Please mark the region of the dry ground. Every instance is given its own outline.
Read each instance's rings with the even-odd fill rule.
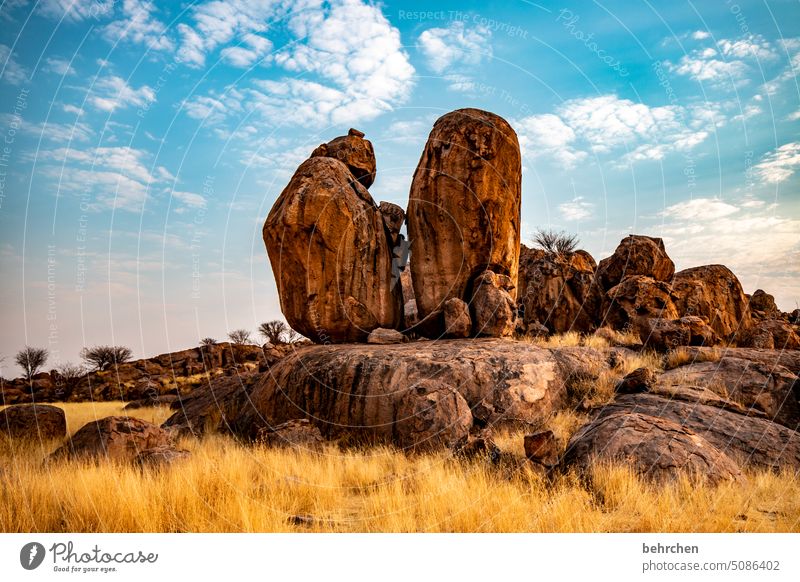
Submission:
[[[800,531],[800,477],[792,474],[750,473],[746,485],[728,484],[715,488],[683,480],[660,488],[642,481],[624,467],[599,467],[589,482],[570,475],[548,480],[522,463],[521,433],[506,433],[497,438],[501,448],[517,455],[521,462],[498,467],[479,461],[454,460],[447,452],[411,455],[387,447],[343,450],[331,445],[321,453],[240,445],[230,437],[214,436],[202,440],[186,439],[180,444],[194,453],[191,459],[166,470],[144,470],[106,462],[94,463],[69,461],[47,464],[44,459],[59,443],[20,444],[0,439],[0,532],[273,532],[296,531],[333,532],[532,532],[753,531]],[[121,403],[63,404],[72,432],[91,419],[121,413]],[[570,433],[581,419],[573,413],[561,413],[551,425],[562,436]],[[131,410],[132,415],[159,423],[169,415],[169,409]]]

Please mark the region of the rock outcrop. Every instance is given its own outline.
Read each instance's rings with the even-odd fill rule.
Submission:
[[[565,403],[566,394],[565,379],[576,373],[576,368],[602,366],[605,359],[603,353],[586,348],[573,348],[573,355],[559,354],[526,343],[497,339],[474,339],[469,341],[449,340],[391,345],[309,346],[288,356],[261,377],[249,398],[256,410],[244,411],[235,422],[235,430],[253,439],[261,428],[300,418],[307,418],[317,425],[326,437],[351,436],[373,442],[392,442],[404,447],[423,447],[434,442],[455,442],[472,426],[483,427],[501,424],[539,422]]]
[[[640,235],[631,235],[623,239],[611,256],[600,261],[597,270],[598,281],[604,290],[609,290],[618,285],[627,277],[638,276],[645,276],[661,282],[669,282],[675,273],[674,262],[666,255],[663,239]]]
[[[419,319],[423,320],[434,312],[441,312],[446,299],[457,298],[471,304],[474,279],[486,270],[509,277],[514,288],[510,297],[516,299],[520,241],[521,163],[518,139],[510,125],[497,115],[476,109],[461,109],[444,115],[434,125],[414,174],[407,213],[408,231],[413,250],[411,268]]]
[[[747,299],[737,278],[728,268],[722,265],[707,265],[684,270],[675,274],[672,284],[675,304],[681,316],[698,316],[705,320],[721,339],[734,340],[752,326],[752,322]]]
[[[379,327],[398,328],[402,319],[401,287],[393,284],[393,254],[383,217],[369,193],[342,161],[328,157],[313,157],[302,163],[273,206],[263,227],[263,236],[277,285],[282,311],[290,326],[313,341],[321,343],[332,342],[364,341],[372,330]]]
[[[518,297],[524,308],[524,322],[526,326],[535,322],[545,325],[551,333],[563,333],[571,331],[590,332],[597,326],[603,294],[595,279],[596,264],[591,256],[584,251],[563,254],[549,253],[542,251],[536,252],[523,246],[520,263],[520,284]]]
[[[800,337],[792,326],[785,321],[777,319],[767,319],[754,322],[753,326],[745,331],[740,337],[739,346],[748,347],[776,350],[795,350],[800,349]]]
[[[13,438],[44,441],[54,439],[60,439],[66,436],[67,429],[64,411],[60,408],[54,406],[42,404],[31,404],[29,405],[13,405],[0,410],[0,434],[4,433]]]
[[[124,462],[134,462],[139,454],[149,449],[173,446],[170,434],[162,428],[142,420],[130,417],[114,416],[91,422],[80,429],[60,448],[51,455],[51,460],[65,457],[76,458],[104,458]]]
[[[607,291],[602,310],[603,314],[602,323],[619,330],[627,328],[638,330],[640,320],[656,318],[672,320],[678,318],[678,312],[673,301],[674,297],[669,284],[644,275],[634,275],[625,278],[618,284]]]
[[[580,429],[573,437],[567,448],[565,464],[585,473],[596,463],[613,462],[629,466],[641,475],[660,482],[672,480],[682,474],[704,478],[713,483],[742,479],[740,466],[721,450],[679,422],[639,412],[632,408],[618,410],[604,414]]]

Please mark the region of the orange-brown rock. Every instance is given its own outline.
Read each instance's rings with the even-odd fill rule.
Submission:
[[[800,349],[800,338],[793,327],[785,321],[777,319],[768,319],[755,322],[753,326],[742,334],[739,344],[745,347],[782,350],[795,350]]]
[[[414,175],[407,214],[408,231],[413,251],[411,266],[419,319],[423,319],[433,312],[441,310],[446,300],[455,297],[470,303],[474,278],[487,269],[509,277],[516,288],[517,283],[520,241],[521,167],[519,144],[515,132],[505,120],[494,114],[476,109],[461,109],[444,115],[434,124]],[[511,295],[516,300],[516,289]]]
[[[392,252],[381,213],[370,195],[341,161],[327,157],[312,157],[300,166],[275,203],[264,225],[263,235],[277,285],[282,311],[291,327],[313,341],[323,343],[332,342],[363,341],[374,328],[397,328],[401,322],[401,291],[399,285],[392,285]]]
[[[605,290],[611,289],[628,277],[641,275],[650,277],[657,281],[670,282],[675,272],[674,263],[666,253],[663,239],[641,235],[630,235],[620,242],[613,255],[600,261],[597,270],[598,280]]]
[[[673,320],[678,318],[678,313],[673,301],[673,297],[669,284],[643,275],[628,277],[607,292],[602,310],[603,316],[603,325],[607,325],[619,330],[627,328],[638,328],[640,320],[645,320],[655,318]]]
[[[374,181],[376,172],[376,160],[372,144],[369,140],[364,139],[364,133],[351,128],[346,136],[338,137],[328,143],[319,145],[312,153],[310,157],[328,157],[336,159],[344,163],[353,175],[365,188],[369,188]]]
[[[0,434],[4,433],[10,437],[35,440],[62,439],[66,434],[67,430],[65,414],[62,409],[54,406],[42,404],[32,404],[28,405],[13,405],[0,410]]]
[[[153,448],[172,445],[172,440],[169,433],[163,429],[140,419],[121,416],[112,416],[88,423],[71,436],[67,443],[53,453],[51,458],[72,457],[87,457],[96,458],[105,457],[120,461],[134,461],[141,452]]]
[[[697,316],[703,318],[720,337],[730,340],[752,327],[752,320],[748,306],[748,301],[736,276],[725,265],[708,265],[687,269],[676,273],[673,280],[674,301],[680,315]]]
[[[536,257],[530,252],[523,252],[526,257],[525,264],[520,264],[520,281],[525,281],[527,285],[523,290],[521,286],[518,295],[524,307],[524,321],[526,325],[536,322],[543,324],[553,333],[562,333],[570,331],[589,332],[597,326],[603,294],[600,288],[595,281],[595,263],[589,254],[583,251],[562,254],[541,252]]]
[[[780,313],[777,307],[773,296],[758,288],[749,298],[749,305],[752,316],[762,319],[775,319],[779,317]]]

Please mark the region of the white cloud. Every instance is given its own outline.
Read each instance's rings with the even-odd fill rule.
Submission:
[[[75,22],[90,19],[99,19],[112,13],[117,0],[40,0],[36,5],[43,15],[51,18],[60,20],[62,17],[66,20]]]
[[[573,167],[578,162],[586,157],[586,153],[573,149],[572,145],[576,138],[575,131],[565,123],[559,116],[551,114],[529,116],[515,123],[515,128],[519,135],[520,144],[524,159],[531,159],[542,155],[548,155],[552,157],[558,162],[569,168]]]
[[[586,201],[583,197],[578,196],[572,200],[572,201],[560,204],[558,208],[564,220],[575,221],[583,220],[592,216],[593,210],[595,205]]]
[[[246,87],[224,93],[200,96],[184,106],[195,119],[208,112],[214,116],[208,120],[216,122],[243,109],[253,110],[271,125],[300,124],[316,126],[331,124],[344,124],[371,119],[406,99],[412,86],[414,70],[402,48],[399,32],[383,16],[378,7],[355,0],[339,0],[320,8],[294,11],[288,18],[287,27],[296,39],[275,51],[271,62],[295,75],[275,80],[259,80]],[[194,41],[181,48],[186,58],[201,59],[208,50],[230,40],[242,29],[263,31],[267,26],[246,15],[242,18],[230,19],[229,8],[216,5],[214,18],[209,17],[209,4],[198,8],[198,15],[203,14],[205,19],[198,21],[198,29],[204,32]],[[226,52],[227,48],[222,49],[224,58],[243,65],[253,56],[237,52]],[[262,13],[268,8],[274,11],[281,8],[272,5],[262,8]]]
[[[746,82],[745,78],[748,68],[744,62],[737,60],[731,60],[725,61],[711,57],[710,53],[696,52],[691,55],[684,55],[677,65],[668,64],[669,68],[680,75],[689,76],[700,82],[706,81],[716,83],[721,83],[728,80],[738,83]]]
[[[446,28],[432,28],[422,32],[418,38],[418,47],[428,60],[428,65],[435,73],[442,73],[456,65],[464,64],[472,66],[480,63],[483,58],[491,56],[492,51],[490,42],[491,32],[488,28],[481,26],[467,27],[463,21],[454,21]]]
[[[175,44],[166,34],[166,26],[152,15],[156,10],[153,3],[148,0],[123,0],[121,19],[110,23],[104,28],[103,33],[106,39],[112,42],[123,40],[137,44],[141,44],[150,50],[173,50]]]
[[[723,263],[738,275],[746,292],[752,293],[756,288],[762,288],[775,295],[778,303],[786,308],[794,304],[800,297],[800,225],[799,219],[779,215],[774,206],[751,207],[747,201],[740,203],[706,199],[711,212],[694,212],[688,219],[681,210],[667,215],[661,231],[669,255],[675,262],[678,269],[707,264]],[[680,203],[670,208],[681,207]]]
[[[118,108],[124,108],[129,106],[142,107],[150,104],[155,101],[155,92],[146,84],[137,89],[132,87],[123,79],[117,76],[110,76],[98,80],[91,89],[91,93],[87,100],[93,106],[104,111],[112,111]]]
[[[42,68],[42,72],[50,72],[60,76],[74,75],[75,71],[71,66],[69,60],[58,58],[47,58]]]
[[[206,200],[202,195],[190,192],[173,190],[171,192],[172,197],[187,207],[192,208],[204,208],[206,205]]]
[[[243,36],[243,46],[228,47],[222,50],[220,54],[221,58],[229,64],[236,67],[243,68],[249,67],[258,60],[263,58],[272,48],[272,44],[268,39],[258,35],[248,33]]]
[[[777,58],[777,54],[771,44],[759,35],[752,35],[752,34],[736,40],[721,39],[718,43],[721,53],[728,57],[733,57],[741,59],[750,58],[758,60],[771,60]]]
[[[697,30],[691,34],[691,38],[695,40],[703,40],[707,39],[711,36],[709,32],[700,30]]]
[[[777,183],[785,181],[792,176],[800,165],[800,142],[791,142],[781,146],[774,151],[766,155],[755,167],[762,180],[769,183]]]
[[[682,220],[712,220],[728,216],[739,211],[739,208],[733,205],[714,198],[698,198],[679,203],[668,207],[662,212],[663,216]]]
[[[0,72],[2,72],[2,80],[14,85],[18,85],[27,80],[29,76],[27,70],[16,62],[8,46],[0,44]]]
[[[86,124],[81,122],[76,122],[73,124],[65,124],[53,122],[43,122],[37,123],[24,120],[14,119],[12,115],[8,114],[3,114],[0,118],[0,123],[7,125],[14,121],[18,124],[18,131],[25,135],[32,136],[38,139],[40,138],[45,141],[50,141],[62,144],[70,141],[81,142],[89,141],[93,133],[92,129]]]

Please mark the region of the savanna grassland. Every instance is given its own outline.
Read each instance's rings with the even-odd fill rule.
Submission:
[[[59,442],[21,444],[7,439],[0,442],[0,532],[591,532],[775,532],[800,531],[800,479],[792,473],[748,472],[746,484],[728,483],[713,487],[684,478],[661,487],[642,480],[624,466],[596,467],[590,480],[571,475],[543,476],[525,463],[521,433],[504,433],[497,436],[497,444],[510,455],[498,466],[485,461],[454,458],[449,452],[409,454],[388,447],[343,449],[331,444],[320,452],[244,445],[224,435],[182,440],[179,444],[193,453],[190,459],[163,469],[145,469],[104,461],[44,461]],[[122,402],[63,404],[71,433],[93,418],[122,413]],[[550,426],[564,437],[582,420],[570,411],[554,418]],[[171,412],[166,408],[142,408],[128,413],[152,422],[162,422]]]

